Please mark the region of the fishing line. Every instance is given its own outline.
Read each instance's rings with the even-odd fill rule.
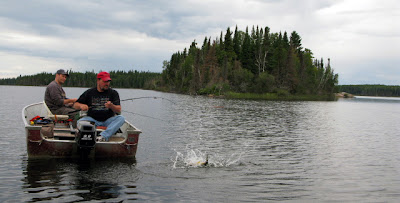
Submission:
[[[137,97],[125,99],[120,100],[121,102],[124,101],[131,101],[141,99],[161,99],[166,100],[174,104],[176,104],[175,102],[169,99],[167,99],[163,97],[150,96],[146,96],[144,97]],[[170,123],[169,121],[158,118],[153,117],[146,115],[141,114],[127,111],[126,110],[122,110],[122,112],[129,113],[136,115],[137,115],[153,119],[165,122]]]
[[[153,119],[165,122],[170,123],[169,121],[153,117],[146,115],[141,114],[127,111],[123,110],[122,111],[122,112],[129,113],[136,115],[137,115]]]

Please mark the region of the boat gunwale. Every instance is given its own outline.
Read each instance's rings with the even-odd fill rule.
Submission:
[[[40,105],[44,105],[44,104],[43,100],[42,102],[38,102],[36,103],[30,104],[26,106],[22,109],[22,113],[21,116],[24,123],[26,129],[33,129],[37,128],[41,129],[42,126],[34,126],[30,125],[27,121],[26,113],[27,109],[28,108],[32,106]],[[142,133],[142,131],[125,119],[125,123],[127,123],[128,127],[127,126],[126,132],[129,134],[138,134]],[[129,129],[129,127],[133,128],[134,129]]]

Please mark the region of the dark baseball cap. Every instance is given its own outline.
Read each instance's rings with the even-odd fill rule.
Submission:
[[[59,69],[56,73],[56,74],[60,74],[65,75],[68,77],[69,77],[69,74],[67,72],[66,73],[64,69]]]

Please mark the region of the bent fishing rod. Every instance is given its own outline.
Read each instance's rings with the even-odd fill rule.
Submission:
[[[131,101],[141,99],[161,99],[166,100],[174,104],[176,104],[175,102],[169,99],[167,99],[163,97],[149,96],[145,96],[147,97],[137,97],[124,99],[120,100],[121,102],[124,101]],[[67,114],[70,114],[75,113],[81,110],[74,110],[76,111],[72,111]],[[89,109],[91,108],[93,107],[89,107]]]
[[[175,102],[169,99],[167,99],[163,97],[149,96],[145,96],[147,97],[137,97],[125,99],[120,100],[121,102],[124,101],[131,101],[141,99],[161,99],[166,100],[174,104],[176,104]]]
[[[165,97],[150,96],[146,96],[144,97],[137,97],[125,99],[120,100],[121,102],[124,101],[131,101],[141,99],[162,99],[170,102],[174,104],[176,104],[175,102],[169,99],[163,98]],[[125,110],[121,110],[124,112],[133,114],[149,118],[161,121],[168,122],[168,123],[170,122],[162,119],[161,119],[153,117],[146,115],[141,114],[127,111]]]
[[[121,102],[124,101],[131,101],[139,99],[148,99],[146,98],[155,99],[163,99],[168,101],[174,104],[177,104],[173,101],[162,97],[158,97],[152,96],[153,97],[147,96],[149,97],[139,97],[131,98],[120,100]],[[169,123],[170,122],[162,119],[161,119],[153,117],[146,115],[141,114],[127,111],[126,110],[122,110],[120,111],[124,112],[141,116],[157,120],[167,122]],[[70,115],[75,113],[79,111],[82,111],[80,110],[74,110],[76,111],[72,111],[67,114]],[[92,108],[94,107],[89,107],[89,109]]]
[[[132,114],[141,116],[157,120],[165,122],[168,122],[169,124],[169,121],[153,117],[150,116],[137,113],[124,110],[120,110],[123,112]],[[74,114],[75,113],[79,111],[82,111],[80,110],[74,110],[76,111],[72,111],[67,114],[68,115]]]

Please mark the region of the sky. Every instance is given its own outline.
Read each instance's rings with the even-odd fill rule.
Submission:
[[[129,0],[39,0],[32,1],[11,0],[1,0],[0,5],[0,78],[9,78],[21,75],[32,75],[43,72],[55,73],[60,68],[77,72],[95,71],[130,70],[161,72],[164,60],[170,60],[171,55],[188,47],[195,40],[201,44],[206,36],[215,39],[220,36],[221,30],[224,34],[229,26],[233,30],[237,26],[239,30],[245,31],[246,27],[258,26],[262,28],[268,26],[273,33],[295,31],[302,37],[302,47],[310,49],[318,60],[323,57],[325,64],[330,57],[330,65],[339,76],[339,84],[373,84],[400,85],[400,23],[400,3],[396,0],[237,0],[224,1],[220,0],[183,0],[165,1],[149,0],[145,1]]]

